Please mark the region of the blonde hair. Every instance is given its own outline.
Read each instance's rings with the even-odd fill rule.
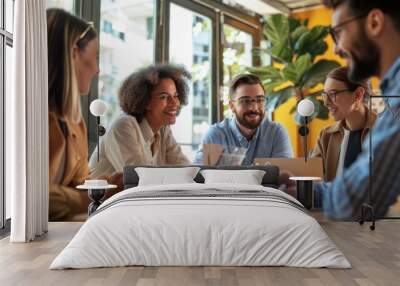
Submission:
[[[61,9],[47,9],[48,41],[48,65],[49,87],[49,111],[54,112],[58,117],[78,123],[82,120],[80,101],[80,97],[73,59],[73,50],[76,45],[80,50],[84,49],[89,41],[97,37],[97,34],[91,25],[83,20]]]

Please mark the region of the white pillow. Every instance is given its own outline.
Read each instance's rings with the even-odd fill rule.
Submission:
[[[225,170],[211,169],[201,170],[200,172],[204,178],[206,183],[229,183],[244,184],[257,185],[261,185],[263,177],[266,172],[262,170]]]
[[[138,167],[134,169],[138,175],[139,179],[138,186],[154,185],[177,184],[191,183],[195,183],[193,179],[195,178],[197,174],[200,169],[199,167],[192,167],[170,168],[154,168]]]

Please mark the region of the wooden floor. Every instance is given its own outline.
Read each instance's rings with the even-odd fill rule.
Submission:
[[[80,227],[82,223],[50,223],[50,231],[46,236],[28,244],[10,244],[8,238],[0,240],[0,285],[4,286],[31,285],[73,286],[78,285],[135,285],[139,286],[162,285],[172,286],[185,285],[257,285],[374,285],[400,285],[400,221],[379,221],[374,232],[369,231],[368,225],[360,226],[356,223],[342,222],[320,222],[323,227],[332,239],[344,253],[352,264],[353,268],[349,270],[325,269],[312,269],[281,267],[134,267],[91,269],[85,270],[48,270],[50,263],[74,235]]]

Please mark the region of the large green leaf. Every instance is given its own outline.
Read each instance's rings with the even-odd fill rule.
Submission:
[[[318,51],[321,50],[321,42],[323,42],[325,37],[328,35],[329,31],[327,27],[321,26],[315,26],[315,27],[308,31],[309,32],[302,33],[302,34],[299,38],[294,45],[294,51],[300,55],[307,53],[310,53],[311,55],[318,54]]]
[[[306,27],[302,26],[300,26],[296,28],[291,34],[291,39],[292,43],[296,43],[303,34],[308,32],[309,31]]]
[[[328,49],[328,46],[326,42],[324,41],[319,41],[310,51],[310,53],[313,59],[317,56],[319,55],[323,55]]]
[[[249,72],[258,75],[262,80],[266,80],[268,79],[273,80],[277,80],[281,79],[280,70],[272,66],[264,66],[262,67],[252,67],[247,69]]]
[[[282,104],[286,102],[293,96],[293,87],[288,87],[277,92],[269,93],[267,95],[267,101],[266,108],[269,110],[274,110],[280,106]]]
[[[328,73],[341,65],[338,62],[329,60],[322,60],[324,59],[320,60],[314,64],[312,66],[303,76],[302,81],[303,84],[309,87],[313,87],[320,83],[324,82]]]
[[[295,18],[291,17],[288,18],[289,27],[289,31],[293,31],[295,30],[302,25],[301,21]]]
[[[272,43],[274,45],[288,41],[289,31],[289,22],[287,17],[281,14],[274,14],[274,15],[267,16],[264,30],[265,34],[267,37]]]
[[[291,62],[292,58],[292,55],[291,50],[290,50],[288,41],[280,43],[278,43],[269,49],[268,50],[270,55],[275,59],[282,63],[284,63]]]
[[[264,33],[266,37],[271,43],[272,47],[268,49],[269,53],[272,57],[280,62],[290,62],[292,58],[291,48],[289,44],[289,34],[290,28],[289,21],[287,17],[281,14],[277,14],[266,17],[266,23],[264,29]]]
[[[305,73],[309,70],[312,65],[311,58],[311,56],[307,53],[297,58],[294,64],[296,71],[297,71],[296,84],[300,84],[299,83]]]
[[[296,85],[298,85],[304,75],[309,69],[312,66],[311,57],[308,53],[297,58],[295,62],[293,64],[289,64],[285,66],[282,70],[282,77],[287,80],[292,82]]]
[[[293,83],[294,85],[296,82],[297,76],[297,72],[295,67],[294,64],[288,64],[284,66],[284,67],[281,71],[282,78]]]
[[[266,93],[269,93],[274,91],[274,89],[286,82],[285,80],[281,79],[279,80],[273,80],[275,81],[266,80],[262,81],[262,83],[264,87]]]

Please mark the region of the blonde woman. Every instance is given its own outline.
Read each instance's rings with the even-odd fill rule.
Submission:
[[[81,114],[80,101],[80,95],[88,93],[93,76],[99,73],[98,62],[98,37],[93,25],[60,9],[48,9],[47,14],[48,37],[49,109],[49,179],[50,187],[49,220],[67,220],[76,214],[86,212],[89,201],[86,193],[79,192],[74,188],[89,177],[87,130]]]

